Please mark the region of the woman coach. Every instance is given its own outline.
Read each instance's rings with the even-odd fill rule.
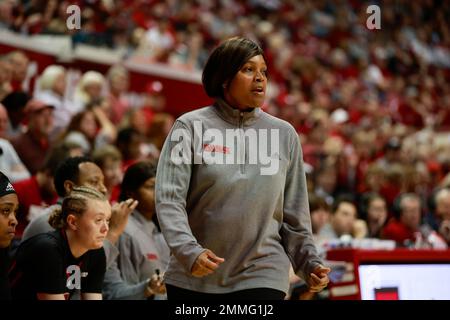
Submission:
[[[329,268],[324,267],[313,242],[302,153],[297,133],[291,125],[262,111],[267,82],[267,68],[262,49],[253,41],[243,38],[233,38],[223,42],[213,51],[204,68],[202,81],[207,94],[215,100],[214,104],[185,114],[177,119],[164,145],[157,168],[156,193],[157,215],[165,238],[173,254],[165,275],[165,281],[169,300],[254,299],[283,299],[288,289],[289,266],[291,262],[296,273],[306,280],[312,292],[320,291],[327,285]],[[260,156],[268,152],[269,158],[280,162],[276,172],[265,172],[268,163]],[[227,135],[231,129],[234,134],[231,139]]]

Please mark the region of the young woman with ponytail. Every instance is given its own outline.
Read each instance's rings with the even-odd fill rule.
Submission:
[[[17,252],[14,266],[10,275],[13,299],[26,300],[67,300],[78,290],[82,300],[102,300],[102,286],[106,265],[106,258],[102,245],[109,228],[108,226],[111,215],[111,207],[105,196],[92,188],[84,187],[75,187],[71,193],[64,198],[61,208],[55,209],[48,222],[57,230],[37,235],[27,240],[20,245]]]

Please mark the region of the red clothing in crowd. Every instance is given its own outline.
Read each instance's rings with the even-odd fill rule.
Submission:
[[[389,223],[385,227],[382,232],[382,238],[391,240],[395,240],[399,245],[403,245],[405,240],[409,240],[414,241],[416,240],[416,236],[415,231],[410,229],[400,221],[392,217]]]
[[[20,203],[18,215],[17,214],[18,225],[16,229],[16,237],[21,237],[26,226],[31,218],[35,214],[39,211],[47,207],[56,203],[58,198],[57,194],[51,195],[44,195],[42,194],[37,181],[36,176],[32,176],[31,178],[24,180],[18,182],[13,185],[17,193],[18,198]]]
[[[49,149],[49,144],[48,140],[40,140],[35,137],[31,132],[27,131],[11,141],[12,144],[18,155],[24,164],[32,175],[36,174],[38,170],[40,170],[44,164],[45,158]]]

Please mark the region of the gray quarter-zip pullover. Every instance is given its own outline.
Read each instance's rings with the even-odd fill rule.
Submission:
[[[232,108],[221,99],[213,105],[187,113],[177,119],[163,147],[158,165],[156,183],[156,207],[163,234],[171,250],[172,254],[165,276],[166,283],[186,289],[208,293],[224,293],[253,288],[271,288],[288,292],[289,264],[292,263],[295,272],[303,278],[322,262],[317,253],[312,236],[306,184],[301,148],[298,136],[294,128],[287,122],[272,116],[258,108],[245,112]],[[196,259],[207,248],[226,260],[213,274],[200,278],[191,275],[190,271]],[[225,139],[233,131],[237,133],[233,139]],[[218,157],[219,161],[206,163],[213,156]]]

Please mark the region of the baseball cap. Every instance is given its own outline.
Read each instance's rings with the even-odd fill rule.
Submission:
[[[2,197],[8,194],[12,193],[16,193],[16,192],[7,176],[1,172],[0,173],[0,197]]]

